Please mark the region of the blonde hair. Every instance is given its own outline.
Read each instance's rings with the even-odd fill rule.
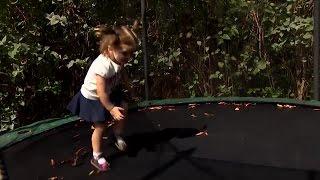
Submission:
[[[120,48],[124,51],[129,52],[133,52],[137,49],[138,43],[138,38],[134,30],[137,29],[138,25],[137,20],[132,27],[132,28],[127,27],[129,26],[122,26],[113,28],[109,28],[104,25],[97,26],[94,30],[95,34],[100,40],[100,48],[99,46],[100,53],[103,53],[110,48]]]

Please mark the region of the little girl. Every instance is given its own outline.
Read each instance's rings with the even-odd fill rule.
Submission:
[[[106,160],[102,153],[101,146],[103,133],[106,128],[108,123],[118,122],[116,125],[120,127],[120,131],[127,112],[127,107],[123,100],[123,96],[119,87],[120,81],[120,73],[123,69],[123,65],[132,57],[137,45],[137,37],[133,30],[125,26],[118,27],[113,29],[109,29],[101,26],[95,29],[97,37],[100,37],[100,55],[94,60],[89,69],[82,85],[80,92],[77,93],[67,107],[73,114],[77,115],[85,121],[93,123],[94,129],[91,140],[92,141],[93,157],[91,161],[91,164],[101,171],[107,171],[110,165]],[[116,145],[120,150],[124,150],[126,146],[124,141],[119,134],[119,128],[115,130],[116,140]]]

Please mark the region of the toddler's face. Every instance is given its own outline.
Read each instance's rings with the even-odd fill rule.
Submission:
[[[124,50],[119,48],[120,49],[115,49],[113,50],[114,54],[114,56],[117,62],[121,63],[121,65],[123,65],[128,62],[133,55],[133,52]]]

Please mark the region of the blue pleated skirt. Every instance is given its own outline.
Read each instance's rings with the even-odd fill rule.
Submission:
[[[97,123],[101,123],[109,121],[113,120],[112,119],[112,117],[109,111],[105,109],[101,102],[98,100],[94,100],[88,99],[83,96],[80,91],[73,97],[73,98],[68,105],[67,108],[72,114],[78,116],[82,119],[88,122]],[[114,105],[119,106],[123,100],[123,96],[120,90],[116,90],[118,91],[111,93],[110,97],[110,100]]]

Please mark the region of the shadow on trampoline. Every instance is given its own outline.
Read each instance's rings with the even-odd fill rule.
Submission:
[[[203,130],[201,130],[193,128],[167,128],[161,131],[151,132],[139,133],[128,136],[124,138],[128,146],[126,152],[116,152],[116,153],[109,156],[111,161],[112,160],[119,156],[127,155],[130,157],[136,157],[140,150],[145,149],[150,152],[154,152],[157,151],[157,145],[159,145],[165,143],[169,143],[171,139],[176,138],[184,138],[193,137]]]
[[[159,144],[169,142],[171,139],[176,138],[186,138],[196,136],[196,134],[200,132],[200,130],[193,128],[169,128],[156,132],[142,133],[133,135],[126,138],[128,145],[128,155],[131,156],[136,156],[136,155],[142,148],[146,148],[149,151],[156,151],[156,145]]]
[[[213,178],[221,179],[222,180],[223,178],[222,176],[218,176],[214,171],[213,169],[208,166],[206,166],[192,160],[192,154],[195,152],[196,148],[194,147],[187,150],[182,151],[178,151],[178,150],[174,145],[170,144],[169,144],[171,148],[175,151],[176,151],[176,154],[174,158],[161,166],[155,169],[140,179],[145,180],[153,179],[162,173],[163,173],[171,167],[177,163],[183,160],[185,160],[186,161],[196,169],[204,173]]]
[[[201,130],[194,128],[167,128],[163,130],[155,132],[140,133],[125,137],[128,147],[127,151],[123,152],[117,152],[109,156],[109,160],[113,163],[118,158],[122,156],[128,155],[130,157],[136,157],[141,150],[145,149],[150,152],[161,151],[161,146],[166,145],[170,151],[174,154],[170,160],[140,178],[144,180],[152,179],[158,176],[183,159],[195,168],[213,178],[223,179],[223,177],[217,175],[211,167],[202,164],[193,160],[192,155],[195,151],[197,147],[188,148],[190,149],[180,151],[177,147],[170,142],[171,139],[176,138],[182,139],[183,138],[195,137],[206,129],[205,125]]]

